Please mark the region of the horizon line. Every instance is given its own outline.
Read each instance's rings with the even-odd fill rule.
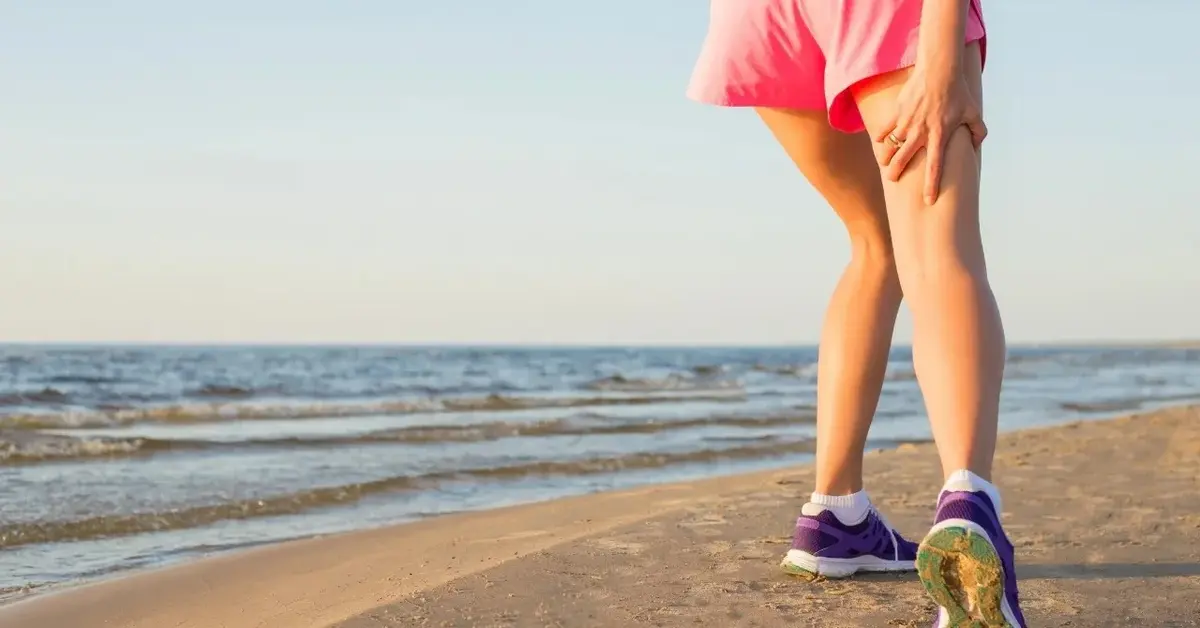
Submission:
[[[767,349],[816,348],[820,344],[816,342],[744,343],[726,342],[672,342],[664,343],[626,342],[509,342],[487,341],[339,341],[335,340],[295,341],[202,341],[182,340],[160,341],[116,340],[20,340],[16,341],[0,340],[0,347],[153,347],[176,348],[376,348],[453,349],[734,349]],[[1200,338],[1159,339],[1078,339],[1009,341],[1008,348],[1062,347],[1099,348],[1131,348],[1135,347],[1181,349],[1200,349]],[[910,342],[893,343],[891,347],[912,347]]]

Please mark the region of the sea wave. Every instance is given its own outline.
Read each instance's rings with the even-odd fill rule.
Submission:
[[[726,460],[774,457],[814,451],[812,440],[785,440],[774,437],[765,437],[753,443],[729,447],[665,453],[640,452],[617,456],[569,460],[531,461],[506,465],[393,477],[353,484],[317,488],[259,499],[252,499],[150,512],[83,517],[79,519],[0,525],[0,549],[39,543],[78,541],[198,527],[225,521],[295,514],[314,509],[353,503],[371,495],[404,491],[436,489],[441,484],[465,481],[486,482],[509,481],[532,477],[593,475],[623,471],[659,468],[673,465],[711,463]]]
[[[50,387],[46,387],[39,390],[23,391],[17,391],[0,394],[0,406],[18,406],[44,404],[51,404],[55,405],[65,403],[70,399],[67,394],[57,389]]]
[[[0,434],[0,465],[8,465],[50,460],[79,459],[130,455],[142,451],[148,439],[134,438],[130,439],[97,437],[91,438],[78,438],[30,431],[2,430]]]
[[[621,375],[614,375],[594,380],[583,385],[584,390],[616,392],[647,392],[688,391],[716,391],[742,389],[740,383],[735,380],[717,378],[720,373],[720,367],[706,366],[696,367],[697,377],[673,374],[660,378],[631,378]]]
[[[128,380],[117,377],[96,375],[72,374],[61,374],[44,377],[41,381],[52,384],[71,384],[94,385],[105,385],[112,384],[129,383],[137,380]]]
[[[315,448],[373,444],[422,444],[489,441],[515,437],[527,437],[647,434],[713,427],[748,429],[780,428],[815,421],[813,415],[721,416],[671,420],[614,420],[609,417],[586,415],[535,422],[485,422],[457,425],[433,425],[413,426],[345,436],[268,438],[224,441],[135,437],[84,437],[28,431],[0,430],[0,466],[101,458],[127,457],[173,451]]]
[[[0,603],[7,603],[12,602],[33,594],[49,586],[49,582],[39,582],[35,583],[29,583],[17,586],[0,587]]]
[[[816,376],[817,370],[817,363],[806,363],[804,364],[796,364],[776,365],[770,364],[756,364],[751,367],[751,371],[762,373],[803,378],[812,378]]]
[[[1059,408],[1067,411],[1085,413],[1112,413],[1133,411],[1142,409],[1148,405],[1176,402],[1182,402],[1200,400],[1200,390],[1190,392],[1171,394],[1134,396],[1116,399],[1084,401],[1072,401],[1059,403]]]
[[[1091,413],[1117,412],[1137,410],[1142,406],[1142,401],[1137,399],[1122,400],[1093,402],[1065,402],[1060,404],[1061,409],[1074,412]]]
[[[736,402],[744,400],[746,394],[740,389],[732,388],[724,390],[690,391],[580,397],[525,397],[494,394],[483,397],[443,398],[389,400],[355,403],[258,404],[233,401],[225,402],[89,409],[58,412],[0,415],[0,428],[31,429],[61,429],[107,427],[139,423],[206,423],[237,420],[334,418],[338,417],[449,412],[498,412],[518,410],[664,404],[684,402]]]
[[[246,398],[269,392],[268,390],[233,385],[217,384],[206,384],[188,394],[191,396],[198,397],[237,398]]]

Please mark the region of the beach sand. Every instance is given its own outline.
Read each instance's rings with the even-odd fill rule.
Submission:
[[[45,595],[0,608],[3,628],[317,628],[452,627],[805,626],[824,627],[929,626],[932,609],[914,575],[869,576],[842,581],[810,582],[781,573],[776,564],[789,545],[792,520],[811,488],[812,470],[800,468],[625,491],[439,518],[407,525],[248,550]],[[1200,626],[1200,405],[1002,435],[996,475],[1004,494],[1005,523],[1018,551],[1018,568],[1026,616],[1035,628],[1131,626],[1146,627]],[[886,516],[904,532],[918,539],[930,522],[940,471],[932,445],[909,445],[867,456],[868,488]]]

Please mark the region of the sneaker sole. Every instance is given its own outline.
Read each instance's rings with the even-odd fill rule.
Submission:
[[[808,577],[822,576],[828,578],[846,578],[860,572],[910,572],[916,569],[914,561],[899,561],[887,560],[873,556],[864,556],[843,559],[819,557],[798,549],[791,549],[780,564],[780,569],[789,574]]]
[[[1014,618],[1005,596],[1004,585],[1005,576],[1003,564],[990,538],[978,525],[966,520],[949,520],[937,525],[919,545],[916,561],[918,575],[927,593],[942,610],[938,628],[1023,628]]]

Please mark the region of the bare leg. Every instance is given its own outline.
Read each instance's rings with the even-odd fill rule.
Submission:
[[[828,306],[821,338],[818,368],[816,492],[831,495],[848,495],[862,489],[863,450],[883,383],[894,326],[902,295],[893,256],[881,179],[867,134],[848,135],[830,128],[824,111],[759,109],[760,116],[808,181],[822,194],[845,224],[851,244],[851,256]]]
[[[898,182],[882,182],[899,277],[914,318],[913,354],[915,370],[925,401],[945,474],[964,469],[990,480],[996,439],[999,396],[1005,361],[1005,340],[1000,314],[988,281],[979,222],[980,161],[965,126],[954,131],[946,148],[942,191],[935,205],[927,206],[922,198],[925,152],[919,152]],[[867,126],[874,133],[894,114],[896,97],[910,70],[901,70],[872,79],[859,86],[854,94]],[[965,55],[964,70],[973,93],[982,104],[981,64],[977,45],[972,44]]]

